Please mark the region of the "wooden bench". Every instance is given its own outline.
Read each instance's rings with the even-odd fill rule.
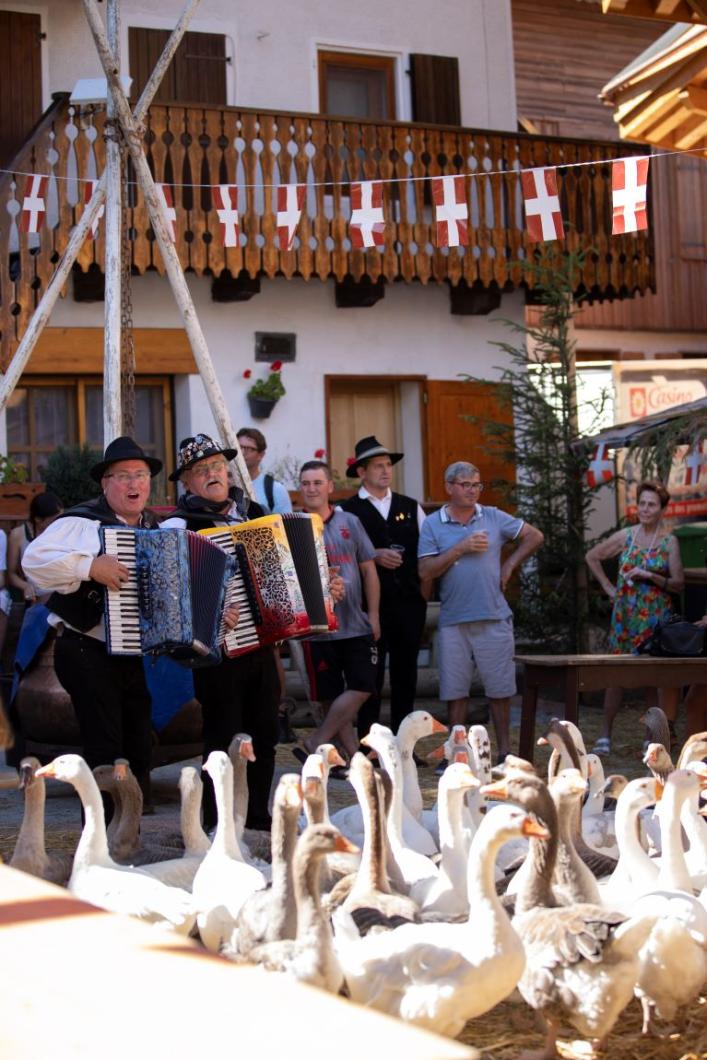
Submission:
[[[656,658],[649,656],[615,655],[576,655],[532,656],[516,656],[516,661],[523,664],[523,691],[519,747],[520,756],[532,762],[535,743],[535,723],[539,688],[553,687],[560,689],[564,703],[564,718],[578,724],[578,696],[581,691],[604,690],[611,687],[628,688],[651,687],[678,687],[695,683],[707,684],[707,658]]]

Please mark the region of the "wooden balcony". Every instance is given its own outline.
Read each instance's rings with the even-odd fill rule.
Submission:
[[[314,115],[183,105],[153,105],[146,120],[145,149],[156,180],[172,185],[177,213],[177,249],[184,269],[201,275],[243,277],[275,276],[379,282],[446,282],[476,290],[507,291],[532,281],[523,264],[528,258],[547,262],[571,248],[589,251],[578,286],[600,300],[642,293],[654,287],[652,235],[611,236],[610,166],[578,165],[637,153],[642,149],[622,144],[415,124],[337,120]],[[79,113],[64,99],[53,104],[13,163],[14,174],[0,180],[0,356],[6,365],[84,206],[84,180],[99,176],[104,165],[103,113]],[[519,169],[545,165],[560,166],[559,181],[567,236],[563,243],[531,244],[524,233]],[[428,183],[419,178],[466,171],[470,246],[456,249],[437,248]],[[351,248],[347,225],[350,214],[349,181],[384,179],[385,247],[367,251]],[[276,243],[276,185],[291,182],[307,184],[306,203],[293,250],[282,252]],[[134,271],[164,270],[142,198],[131,185],[129,223]],[[23,235],[18,225],[26,173],[50,173],[46,223],[39,235]],[[242,245],[224,249],[210,188],[217,183],[238,184]],[[103,265],[103,225],[96,240],[85,243],[78,262],[82,270]]]

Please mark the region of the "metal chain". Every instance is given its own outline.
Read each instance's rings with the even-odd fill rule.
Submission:
[[[136,414],[135,389],[135,354],[133,328],[132,280],[131,274],[132,250],[129,227],[129,208],[128,195],[130,190],[127,178],[127,152],[124,146],[121,152],[121,241],[121,389],[123,433],[134,438]]]

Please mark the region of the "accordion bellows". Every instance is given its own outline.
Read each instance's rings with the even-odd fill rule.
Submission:
[[[226,586],[235,569],[234,560],[200,534],[180,529],[143,530],[129,527],[103,527],[99,530],[103,552],[118,558],[131,572],[131,578],[120,591],[106,590],[105,611],[107,649],[112,654],[170,654],[176,659],[187,662],[218,662],[220,657],[219,638]]]
[[[234,633],[232,647],[226,634],[225,653],[232,655],[287,639],[335,630],[337,625],[329,589],[328,563],[324,543],[322,522],[318,516],[298,513],[290,516],[272,515],[230,526],[200,530],[199,534],[204,535],[234,555],[237,545],[244,546],[248,567],[246,582],[254,586],[255,593],[251,595],[254,611],[250,618],[242,613],[242,620],[257,630],[258,645],[238,646],[239,628]]]

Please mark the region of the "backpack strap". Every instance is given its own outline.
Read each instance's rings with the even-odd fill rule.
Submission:
[[[274,478],[269,472],[264,474],[263,482],[264,490],[268,507],[271,512],[273,511],[275,505],[274,498]]]

